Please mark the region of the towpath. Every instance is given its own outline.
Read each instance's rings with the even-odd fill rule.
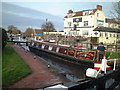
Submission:
[[[34,58],[35,55],[29,52],[27,52],[22,48],[16,45],[11,45],[18,54],[22,57],[32,70],[32,74],[31,74],[26,77],[22,79],[13,85],[9,87],[12,88],[41,88],[51,85],[55,84],[62,83],[62,79],[61,79],[57,76],[54,74],[50,72],[55,71],[55,69],[53,68],[48,68],[46,63],[43,61],[37,58]]]

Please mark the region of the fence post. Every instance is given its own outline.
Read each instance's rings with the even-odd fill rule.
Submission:
[[[94,44],[90,43],[90,49],[93,49],[93,45]]]
[[[117,42],[115,46],[116,46],[116,53],[117,51]]]

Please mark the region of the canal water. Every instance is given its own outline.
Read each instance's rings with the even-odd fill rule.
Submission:
[[[58,73],[62,75],[66,78],[73,82],[77,82],[82,80],[86,78],[85,74],[87,67],[83,66],[84,65],[79,65],[63,61],[64,60],[60,58],[53,55],[48,54],[41,52],[40,52],[39,56],[35,56],[38,58],[41,58],[39,59],[44,61],[51,66],[59,70],[59,72]],[[23,44],[20,46],[25,49],[26,51],[30,51],[29,50],[28,46],[26,46]]]
[[[43,60],[49,64],[50,65],[54,67],[55,68],[59,69],[61,71],[59,73],[63,75],[68,79],[74,82],[76,82],[82,79],[85,79],[85,75],[86,67],[78,65],[63,61],[62,59],[54,56],[47,55],[47,57],[43,55],[43,56],[38,57]]]
[[[41,61],[42,60],[51,66],[59,70],[59,72],[58,73],[62,75],[67,79],[69,80],[69,82],[75,82],[77,84],[78,81],[82,81],[82,80],[86,79],[85,72],[86,74],[87,67],[86,67],[82,65],[78,65],[70,63],[69,63],[62,60],[65,60],[58,57],[54,57],[56,56],[48,54],[41,52],[39,52],[39,56],[35,55],[38,59],[39,57]],[[107,79],[105,86],[107,88],[108,88],[115,82],[113,78],[108,80]],[[25,44],[22,44],[21,47],[25,49],[26,51],[30,51],[29,50],[28,46],[25,46]],[[120,90],[120,86],[118,85],[116,90]],[[89,90],[96,90],[96,87],[94,87]],[[72,84],[74,83],[70,83]]]

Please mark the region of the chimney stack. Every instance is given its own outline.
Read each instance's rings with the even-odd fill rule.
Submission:
[[[68,13],[73,13],[73,11],[71,10],[69,10]]]
[[[102,12],[102,6],[101,5],[97,5],[96,9],[97,7],[97,10],[101,10]]]

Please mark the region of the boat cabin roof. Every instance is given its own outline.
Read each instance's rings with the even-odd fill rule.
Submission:
[[[34,40],[34,42],[39,42],[47,44],[55,45],[60,46],[73,48],[78,49],[93,50],[99,50],[97,49],[91,49],[87,47],[79,46],[75,45],[71,45],[61,44],[53,43],[42,41],[38,40]]]

